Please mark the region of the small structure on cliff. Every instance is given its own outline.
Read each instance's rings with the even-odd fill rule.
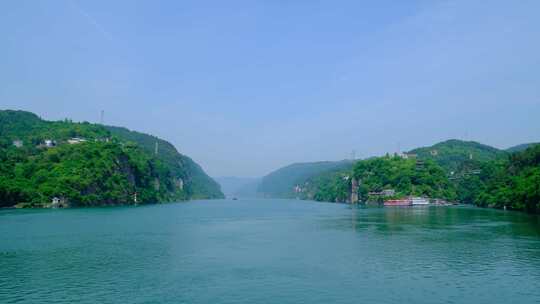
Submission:
[[[385,189],[381,191],[381,195],[387,197],[394,196],[396,193],[397,192],[393,189]]]
[[[50,208],[56,209],[59,208],[65,208],[69,207],[69,206],[66,199],[63,197],[54,197],[50,205]]]
[[[21,140],[17,140],[19,139],[13,141],[13,146],[17,147],[18,148],[24,147],[23,146],[23,141]]]
[[[50,139],[46,139],[45,141],[44,139],[44,143],[43,146],[49,148],[55,147],[57,144],[55,140]]]
[[[369,192],[368,195],[370,196],[374,196],[389,197],[393,196],[397,193],[396,192],[394,189],[385,189],[379,192]]]
[[[401,157],[403,159],[410,159],[417,158],[417,154],[411,153],[402,153],[398,155],[400,156],[398,157]]]
[[[72,144],[78,144],[86,142],[87,140],[83,138],[75,137],[67,140],[68,144],[74,145]]]

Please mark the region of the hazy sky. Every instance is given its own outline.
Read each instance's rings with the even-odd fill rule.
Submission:
[[[291,162],[345,159],[355,148],[358,157],[377,155],[400,148],[404,150],[451,138],[466,138],[502,148],[521,143],[540,140],[540,1],[380,1],[301,1],[287,0],[265,1],[38,1],[6,0],[0,3],[0,108],[25,109],[51,120],[68,118],[97,122],[103,108],[106,123],[155,134],[174,143],[180,151],[192,157],[212,175],[260,176]]]

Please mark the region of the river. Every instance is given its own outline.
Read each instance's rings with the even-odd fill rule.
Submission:
[[[522,213],[469,207],[371,208],[356,208],[349,205],[286,200],[220,200],[133,207],[51,210],[0,210],[0,303],[170,303],[311,303],[538,303],[540,299],[540,217]]]

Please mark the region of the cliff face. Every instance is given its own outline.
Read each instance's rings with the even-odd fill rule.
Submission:
[[[224,198],[220,185],[205,173],[201,167],[189,157],[178,152],[174,145],[166,141],[151,135],[129,130],[125,128],[107,126],[106,129],[114,136],[128,142],[134,142],[146,152],[153,155],[169,168],[173,177],[180,183],[183,190],[190,199],[217,199]]]
[[[177,153],[175,149],[169,144],[176,154],[170,159],[160,154],[156,155],[147,148],[142,141],[132,141],[101,126],[87,123],[74,123],[69,121],[55,122],[44,121],[32,113],[17,111],[0,111],[0,207],[12,206],[41,207],[50,205],[55,198],[72,206],[82,206],[153,203],[200,198],[218,198],[222,196],[219,187],[214,187],[210,178],[190,159]],[[143,133],[142,137],[160,141],[165,148],[166,142]],[[190,164],[182,167],[182,162]]]

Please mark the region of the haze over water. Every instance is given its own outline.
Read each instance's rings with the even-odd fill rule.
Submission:
[[[242,200],[238,201],[205,201],[151,206],[61,210],[0,210],[0,302],[5,303],[347,303],[532,303],[540,300],[540,217],[518,213],[467,207],[389,208],[355,208],[348,205],[284,200]]]

